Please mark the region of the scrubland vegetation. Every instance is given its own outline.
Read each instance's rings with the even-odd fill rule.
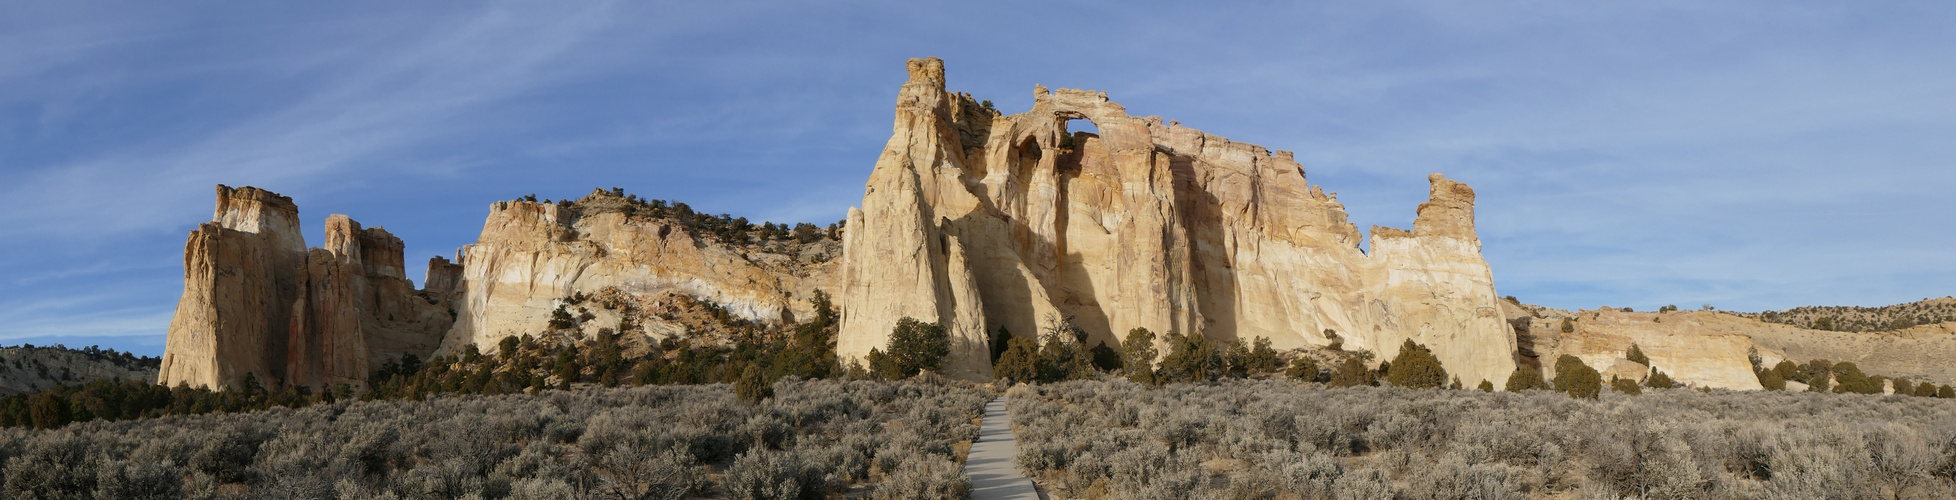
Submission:
[[[967,485],[957,453],[979,434],[974,421],[992,395],[980,387],[928,378],[903,382],[782,380],[772,385],[773,396],[757,403],[743,400],[726,384],[553,391],[535,395],[429,397],[425,400],[342,401],[303,408],[78,424],[56,430],[0,429],[0,458],[4,458],[4,488],[7,498],[283,498],[675,499],[697,496],[758,499],[820,499],[833,494],[874,498],[963,498]]]
[[[1956,401],[1893,396],[1646,389],[1636,396],[1605,390],[1594,400],[1533,389],[1518,393],[1366,386],[1339,388],[1281,378],[1173,385],[1159,389],[1112,378],[1014,388],[1010,408],[1021,448],[1015,463],[1060,498],[1182,499],[1191,498],[1297,499],[1625,498],[1956,498]]]
[[[625,193],[623,189],[615,187],[599,196],[588,196],[583,200],[542,200],[543,204],[554,204],[565,210],[573,210],[586,215],[611,212],[621,213],[627,217],[638,217],[667,221],[686,228],[697,234],[710,235],[721,242],[742,247],[789,241],[805,244],[826,240],[839,241],[843,230],[841,221],[829,225],[825,228],[806,223],[798,223],[793,226],[766,222],[757,226],[744,217],[734,217],[728,214],[714,215],[696,212],[687,203],[657,199],[648,199]],[[539,202],[534,193],[516,199],[520,201]]]
[[[1946,297],[1909,303],[1877,307],[1845,306],[1805,306],[1782,310],[1737,314],[1767,322],[1791,325],[1810,329],[1852,332],[1866,332],[1900,330],[1919,325],[1956,321],[1956,301]]]

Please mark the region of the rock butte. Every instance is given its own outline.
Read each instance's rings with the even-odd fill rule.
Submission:
[[[1310,184],[1291,153],[1235,142],[1153,117],[1133,117],[1102,92],[1036,87],[1032,111],[1002,117],[965,94],[946,92],[942,62],[934,58],[908,61],[909,77],[899,93],[894,130],[869,179],[862,207],[848,212],[839,296],[843,311],[837,353],[855,359],[886,342],[890,326],[903,316],[942,322],[955,340],[950,375],[989,379],[986,334],[1004,328],[1016,335],[1035,335],[1046,317],[1070,317],[1096,341],[1112,345],[1131,328],[1192,333],[1223,341],[1268,337],[1278,349],[1330,344],[1340,337],[1347,349],[1369,349],[1388,360],[1406,338],[1431,346],[1449,370],[1468,383],[1502,380],[1515,369],[1513,334],[1499,312],[1491,272],[1481,255],[1473,223],[1473,190],[1436,174],[1431,177],[1431,200],[1421,205],[1413,231],[1373,228],[1370,256],[1359,249],[1361,235],[1333,196]],[[1090,120],[1101,134],[1068,133],[1068,121]]]
[[[407,353],[423,357],[547,330],[550,314],[574,293],[622,294],[639,304],[677,295],[715,304],[736,318],[779,325],[811,312],[807,297],[830,291],[842,314],[836,349],[846,362],[884,345],[896,320],[906,316],[944,324],[955,346],[944,372],[971,380],[991,377],[988,348],[992,333],[1036,336],[1051,319],[1066,318],[1089,333],[1088,343],[1116,344],[1130,328],[1196,334],[1227,343],[1265,337],[1278,349],[1340,344],[1390,359],[1407,338],[1426,345],[1468,387],[1486,379],[1499,388],[1520,362],[1538,366],[1568,353],[1607,373],[1630,377],[1649,368],[1621,359],[1633,342],[1677,381],[1700,386],[1758,390],[1745,355],[1755,348],[1771,363],[1781,358],[1855,360],[1872,372],[1949,382],[1945,364],[1858,360],[1833,347],[1866,336],[1804,330],[1718,313],[1565,312],[1499,300],[1475,230],[1473,189],[1435,173],[1411,231],[1373,226],[1367,253],[1336,196],[1310,183],[1291,153],[1235,142],[1155,117],[1133,117],[1102,92],[1034,87],[1032,111],[1003,116],[965,94],[948,92],[940,59],[911,59],[897,101],[893,133],[870,174],[861,207],[849,209],[842,240],[782,252],[729,245],[669,220],[632,215],[636,201],[601,189],[573,203],[499,202],[492,205],[477,242],[458,251],[456,262],[432,258],[422,291],[403,277],[403,241],[338,215],[327,218],[325,248],[306,249],[292,200],[262,189],[218,187],[216,216],[191,233],[185,248],[185,290],[172,323],[159,382],[218,388],[235,386],[248,372],[266,384],[361,384],[374,366]],[[1915,328],[1906,338],[1873,342],[1873,352],[1946,352],[1956,345],[1952,324]],[[633,318],[634,333],[667,337],[690,327],[653,318]],[[1101,133],[1068,132],[1072,120],[1089,120]],[[1558,330],[1563,317],[1582,320],[1570,334]],[[619,324],[623,318],[600,311],[596,324]]]
[[[403,242],[380,227],[364,228],[344,215],[333,215],[326,220],[326,248],[306,249],[298,224],[298,209],[289,198],[254,187],[233,189],[219,184],[215,217],[192,232],[185,246],[185,289],[169,331],[158,382],[216,388],[233,387],[250,374],[266,387],[281,382],[319,387],[344,383],[362,387],[372,367],[403,354],[430,355],[451,323],[447,290],[414,290],[403,274]],[[429,277],[452,273],[444,258],[431,261]]]

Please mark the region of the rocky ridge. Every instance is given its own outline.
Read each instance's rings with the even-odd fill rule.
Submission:
[[[111,350],[102,350],[92,346],[80,349],[71,349],[60,346],[44,346],[22,345],[10,347],[0,347],[0,395],[29,394],[47,390],[60,385],[77,386],[98,380],[156,380],[159,358],[136,356]]]
[[[1842,306],[1808,306],[1755,313],[1734,313],[1767,322],[1790,325],[1806,329],[1851,332],[1900,331],[1920,325],[1956,322],[1956,297],[1944,297],[1907,303],[1876,307]]]
[[[1551,365],[1560,355],[1573,355],[1602,372],[1623,364],[1630,345],[1637,345],[1651,361],[1644,369],[1655,368],[1686,385],[1755,391],[1762,388],[1753,371],[1751,356],[1758,355],[1762,366],[1770,367],[1785,359],[1801,363],[1817,359],[1854,362],[1865,372],[1941,384],[1956,382],[1956,368],[1940,361],[1956,357],[1956,322],[1924,325],[1891,332],[1863,333],[1823,331],[1761,321],[1752,315],[1711,310],[1689,311],[1631,312],[1609,307],[1574,312],[1511,302],[1504,310],[1517,332],[1519,360],[1537,366]],[[1641,380],[1648,374],[1620,370],[1623,377]],[[1562,331],[1565,320],[1570,332]]]
[[[581,308],[593,317],[578,321],[585,335],[604,327],[620,333],[651,333],[664,337],[693,330],[666,315],[624,313],[653,310],[676,301],[675,294],[706,302],[739,319],[776,325],[811,313],[806,298],[828,287],[837,247],[826,235],[805,241],[762,238],[758,246],[747,243],[748,229],[727,230],[725,238],[699,226],[689,209],[639,201],[618,191],[597,190],[578,201],[552,204],[520,200],[494,203],[477,243],[462,248],[455,323],[446,334],[441,352],[450,352],[468,343],[491,347],[505,337],[552,331],[549,321],[560,307]],[[570,303],[573,296],[608,291],[635,299],[649,299],[642,307],[593,308]]]

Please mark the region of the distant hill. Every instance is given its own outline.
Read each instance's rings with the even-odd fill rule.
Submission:
[[[1808,329],[1847,332],[1869,332],[1903,330],[1916,326],[1956,321],[1956,297],[1944,297],[1901,304],[1877,307],[1843,306],[1805,306],[1783,310],[1754,313],[1734,313],[1766,322],[1790,325]]]
[[[69,349],[64,346],[44,347],[27,345],[0,348],[0,395],[36,393],[60,385],[79,385],[100,379],[143,380],[155,381],[161,360],[155,357],[139,357],[132,354],[93,346],[80,349]]]

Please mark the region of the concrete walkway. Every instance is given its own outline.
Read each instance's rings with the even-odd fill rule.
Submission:
[[[1007,398],[999,397],[986,404],[979,440],[973,444],[967,459],[966,472],[971,480],[970,500],[1040,500],[1030,480],[1020,474],[1011,463],[1017,452],[1017,445],[1006,406]]]

